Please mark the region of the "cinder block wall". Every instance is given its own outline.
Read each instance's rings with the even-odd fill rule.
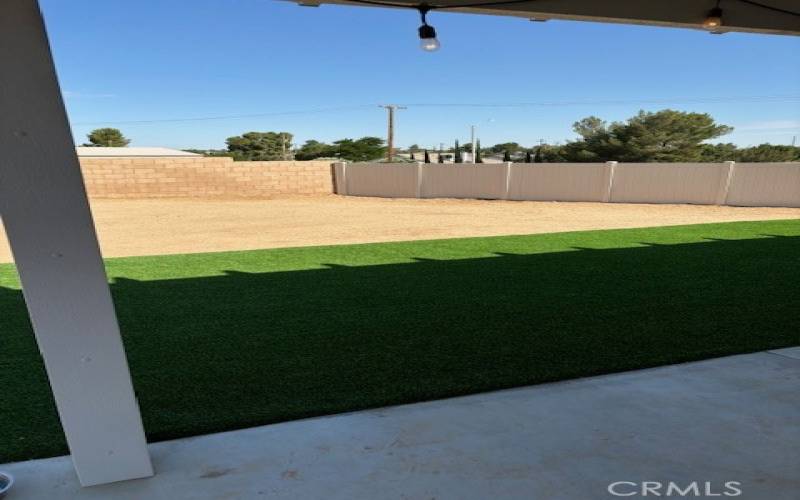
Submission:
[[[267,198],[279,195],[309,195],[332,194],[333,186],[331,164],[327,161],[279,161],[235,162],[226,157],[214,157],[92,158],[82,157],[80,161],[89,197],[97,198],[163,198],[186,197],[251,198]]]

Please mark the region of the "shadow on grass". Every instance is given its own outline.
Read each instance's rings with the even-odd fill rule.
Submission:
[[[800,344],[800,237],[775,236],[761,239],[708,241],[699,243],[598,250],[594,249],[527,255],[499,254],[494,257],[443,261],[420,259],[413,263],[353,267],[332,264],[326,269],[254,274],[230,271],[225,276],[151,281],[115,278],[112,289],[148,436],[153,441],[311,416],[402,403]],[[0,414],[0,462],[67,453],[20,291],[0,287],[0,312],[3,316],[3,356],[0,367],[4,409]]]

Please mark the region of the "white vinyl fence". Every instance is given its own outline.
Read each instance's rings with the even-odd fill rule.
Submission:
[[[615,167],[614,163],[603,164],[571,163],[549,164],[516,164],[512,163],[510,169],[508,199],[515,200],[562,201],[588,201],[599,202],[608,201],[611,179]]]
[[[800,163],[737,163],[734,168],[727,194],[726,204],[738,206],[767,206],[800,207]]]
[[[800,163],[658,163],[626,163],[609,162],[589,164],[565,163],[439,164],[335,164],[336,193],[344,195],[361,196],[423,198],[457,198],[634,203],[669,203],[715,205],[800,207]]]
[[[455,168],[450,164],[424,164],[420,167],[421,177],[420,198],[468,198],[491,199],[502,199],[506,198],[508,168],[507,164],[460,164],[460,168]]]
[[[419,184],[418,165],[412,164],[336,164],[335,171],[337,193],[355,196],[367,196],[397,198],[419,198]]]
[[[678,203],[710,205],[723,203],[730,170],[730,164],[697,163],[693,164],[683,163],[660,164],[654,163],[630,163],[626,164],[618,164],[615,170],[610,199],[611,202],[627,203]]]

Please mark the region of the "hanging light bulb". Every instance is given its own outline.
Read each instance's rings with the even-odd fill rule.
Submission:
[[[708,12],[707,16],[703,22],[703,26],[707,29],[714,30],[722,26],[722,10],[719,6],[720,1],[718,0],[716,6]]]
[[[441,47],[440,43],[436,37],[436,33],[434,28],[428,25],[424,25],[419,28],[420,48],[426,51],[432,52],[437,50]]]
[[[427,24],[426,15],[430,8],[427,4],[421,4],[418,8],[421,16],[422,24],[419,28],[420,48],[428,52],[432,52],[438,50],[441,46],[436,36],[435,28]]]

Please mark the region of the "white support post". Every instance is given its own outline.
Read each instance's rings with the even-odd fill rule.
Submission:
[[[79,480],[85,486],[153,475],[142,424],[80,170],[52,60],[47,37],[37,0],[3,0],[0,4],[0,198],[0,211],[19,274],[28,310]],[[5,411],[13,411],[13,405],[25,403],[4,401]]]
[[[607,186],[602,201],[607,203],[611,201],[615,170],[618,163],[617,161],[606,161],[607,171]]]
[[[716,205],[724,205],[726,204],[731,181],[734,172],[735,166],[735,161],[725,161],[726,168],[716,199]]]

